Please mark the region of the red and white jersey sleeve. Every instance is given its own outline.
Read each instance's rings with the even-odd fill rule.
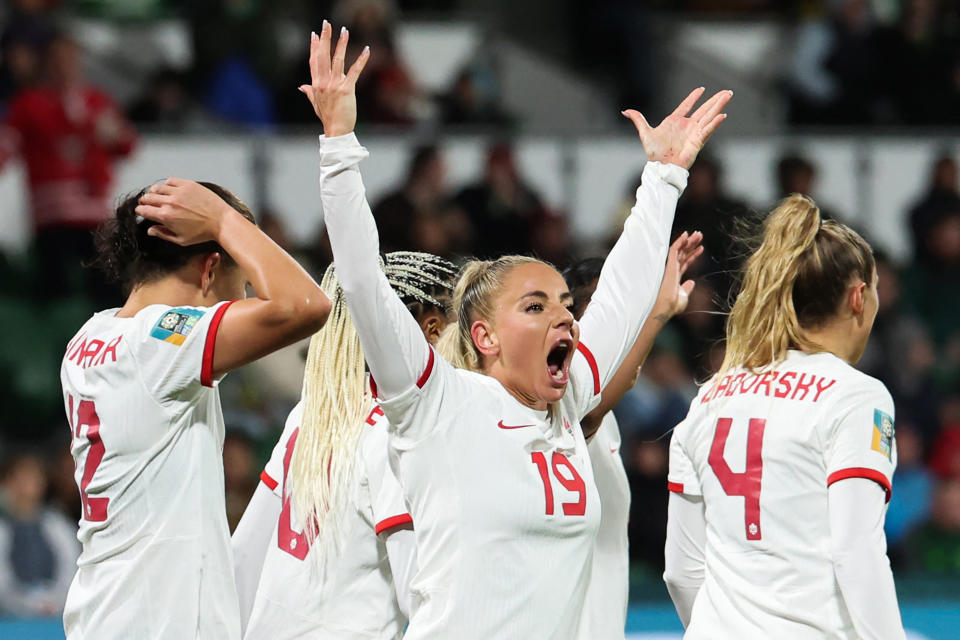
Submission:
[[[683,423],[675,429],[671,439],[669,453],[668,490],[672,492],[693,495],[701,495],[700,482],[693,462],[685,450],[681,439],[678,434],[684,432]]]
[[[212,365],[218,327],[229,302],[208,308],[150,305],[131,318],[118,318],[114,309],[97,314],[86,323],[67,346],[61,370],[65,406],[73,438],[71,446],[84,512],[77,535],[84,548],[65,608],[64,621],[67,637],[239,637],[239,616],[224,499],[222,452],[224,425]]]
[[[837,419],[828,423],[824,434],[825,450],[824,455],[829,484],[848,478],[859,477],[875,481],[885,489],[888,502],[892,488],[892,480],[897,461],[896,443],[894,436],[894,407],[892,398],[882,383],[872,378],[864,381],[860,390],[850,396],[845,403],[837,407]]]
[[[596,289],[580,321],[580,345],[571,365],[571,387],[566,393],[574,393],[582,418],[596,405],[599,394],[615,373],[633,345],[656,299],[662,279],[669,245],[669,237],[678,198],[685,188],[688,172],[677,165],[648,162],[643,170],[642,183],[636,193],[636,202],[624,225],[623,232],[605,260]]]
[[[289,468],[302,417],[301,402],[290,414],[284,432],[262,477],[268,486],[275,482],[274,490],[282,499],[282,509],[267,550],[245,637],[284,639],[311,637],[329,637],[363,640],[391,640],[401,636],[407,621],[399,605],[384,538],[396,527],[412,523],[403,502],[401,489],[388,464],[387,423],[378,405],[373,407],[368,417],[358,452],[354,491],[342,519],[343,535],[335,555],[322,559],[312,557],[322,549],[313,546],[303,533],[303,526],[290,497]],[[279,471],[272,471],[272,464],[279,453]]]
[[[669,490],[703,497],[705,512],[704,579],[693,606],[686,638],[744,637],[851,638],[858,637],[835,575],[828,486],[845,478],[869,478],[888,490],[896,462],[892,402],[883,385],[829,353],[808,354],[791,350],[785,360],[775,367],[756,373],[733,371],[706,384],[693,401],[688,416],[674,431],[670,453]]]

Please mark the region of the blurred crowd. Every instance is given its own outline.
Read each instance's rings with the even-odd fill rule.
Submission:
[[[79,548],[74,536],[79,504],[57,373],[64,343],[93,310],[120,305],[121,293],[89,270],[76,268],[91,256],[90,230],[108,213],[114,163],[134,151],[139,124],[186,130],[221,123],[264,125],[313,121],[314,115],[294,88],[304,75],[301,49],[288,57],[265,23],[275,7],[303,12],[314,25],[326,14],[353,26],[352,44],[373,43],[376,52],[359,90],[361,124],[409,125],[431,120],[459,124],[510,125],[512,120],[498,107],[495,70],[482,57],[464,69],[446,95],[426,95],[397,56],[394,31],[399,9],[448,10],[452,2],[345,0],[336,3],[252,0],[134,2],[141,9],[190,19],[195,65],[191,69],[158,68],[137,97],[124,105],[87,81],[81,45],[60,27],[59,15],[66,10],[108,15],[124,6],[119,0],[9,0],[0,38],[0,168],[17,158],[26,166],[33,242],[25,264],[0,254],[0,401],[5,416],[0,429],[0,614],[41,615],[59,611]],[[960,182],[956,157],[946,151],[938,157],[907,216],[912,235],[913,259],[897,264],[876,245],[881,301],[873,336],[860,368],[886,383],[896,401],[899,460],[887,521],[887,537],[897,576],[932,575],[960,577],[960,322]],[[957,4],[935,0],[807,2],[796,32],[795,62],[784,86],[796,124],[945,124],[960,118],[960,55]],[[662,572],[669,430],[685,416],[691,397],[722,361],[724,318],[748,244],[739,241],[758,217],[742,199],[725,191],[722,164],[704,156],[695,165],[677,211],[674,233],[703,230],[706,252],[690,275],[698,281],[687,310],[661,333],[637,383],[615,410],[623,433],[622,450],[633,494],[630,534],[634,575],[657,583]],[[532,252],[562,268],[583,255],[584,247],[570,233],[564,213],[551,208],[527,178],[510,144],[493,137],[481,173],[466,184],[449,184],[442,144],[415,148],[400,184],[372,204],[385,250],[424,250],[457,259]],[[305,345],[300,343],[228,376],[221,387],[228,433],[224,449],[228,516],[232,527],[239,520],[290,408],[299,397]],[[331,257],[324,237],[298,244],[274,211],[259,212],[263,228],[319,277]],[[778,160],[776,193],[817,195],[817,167],[802,155],[789,153]],[[742,11],[776,11],[778,2],[681,2],[703,12],[737,4]],[[625,187],[620,221],[632,204],[639,178]],[[822,202],[824,214],[844,221],[846,213]]]

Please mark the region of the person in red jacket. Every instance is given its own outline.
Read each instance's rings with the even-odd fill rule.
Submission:
[[[75,268],[92,256],[92,230],[110,214],[112,173],[115,159],[128,155],[136,144],[136,134],[108,95],[86,83],[81,68],[81,52],[78,44],[64,34],[56,34],[46,48],[45,82],[39,86],[23,90],[14,96],[0,126],[0,168],[16,155],[21,158],[27,171],[34,236],[34,254],[39,264],[39,291],[46,296],[82,291],[101,299],[112,294],[90,276],[90,271]]]

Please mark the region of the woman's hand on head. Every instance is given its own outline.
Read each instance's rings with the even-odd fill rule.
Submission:
[[[674,241],[670,248],[662,282],[652,315],[665,321],[674,316],[684,312],[688,303],[689,295],[695,287],[695,282],[691,280],[682,281],[683,275],[690,266],[704,251],[702,244],[703,234],[698,231],[691,233],[685,232]]]
[[[365,48],[345,74],[344,70],[349,31],[344,27],[341,31],[332,59],[330,52],[332,26],[324,20],[320,36],[312,32],[311,37],[309,65],[311,77],[311,85],[302,85],[298,88],[310,101],[316,114],[323,124],[326,137],[334,137],[347,134],[353,131],[356,123],[357,111],[355,88],[357,80],[370,57],[369,46]]]
[[[158,224],[147,229],[148,234],[183,246],[218,240],[223,216],[236,212],[223,200],[212,191],[194,181],[172,177],[163,182],[154,184],[143,194],[135,210],[137,214]]]
[[[687,169],[692,165],[699,152],[713,133],[725,119],[727,115],[721,112],[733,96],[733,92],[728,90],[718,92],[692,113],[688,115],[705,91],[702,87],[695,90],[668,116],[656,127],[651,127],[640,112],[630,109],[621,113],[633,122],[638,132],[648,160],[677,165]]]

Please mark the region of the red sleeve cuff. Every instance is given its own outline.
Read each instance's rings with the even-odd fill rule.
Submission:
[[[394,528],[413,523],[411,515],[405,513],[387,518],[376,524],[375,531],[377,535]]]
[[[675,493],[683,493],[684,489],[684,485],[681,483],[670,482],[668,481],[667,485],[668,491]]]
[[[892,494],[892,489],[890,481],[883,473],[874,469],[855,467],[840,470],[830,474],[827,480],[827,487],[838,481],[850,478],[862,478],[872,480],[882,486],[886,493],[886,501],[889,502]]]
[[[223,316],[227,309],[234,301],[230,301],[217,308],[212,319],[207,332],[204,348],[201,370],[201,385],[209,387],[213,387],[213,363],[217,332]]]
[[[261,481],[271,490],[275,490],[279,483],[268,474],[266,470],[263,470],[260,475]]]
[[[579,342],[577,349],[585,358],[591,370],[594,386],[594,395],[601,393],[601,388],[599,374],[597,364],[595,358],[590,350],[581,342]]]

